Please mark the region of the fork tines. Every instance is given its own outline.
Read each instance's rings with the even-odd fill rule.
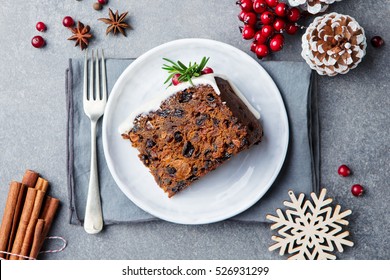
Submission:
[[[105,59],[103,50],[101,50],[101,63],[99,61],[99,53],[97,49],[95,57],[95,52],[92,48],[91,52],[91,56],[90,63],[88,63],[88,50],[85,51],[84,70],[84,84],[83,93],[84,101],[101,100],[107,100],[106,72]],[[100,78],[102,78],[102,83],[100,83]],[[89,83],[88,80],[88,71],[89,73]],[[101,64],[101,72],[100,69],[100,64]],[[89,90],[87,89],[89,85]],[[102,90],[102,95],[100,94]]]

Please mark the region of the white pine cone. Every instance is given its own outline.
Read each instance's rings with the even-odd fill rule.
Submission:
[[[328,7],[328,5],[329,5],[337,1],[342,1],[340,0],[288,0],[289,4],[292,6],[300,6],[303,10],[307,10],[309,13],[314,14],[325,11]]]
[[[302,38],[302,56],[312,69],[316,70],[321,75],[334,76],[338,74],[344,74],[358,65],[366,53],[366,39],[364,30],[355,19],[349,16],[336,13],[332,13],[318,17],[310,24]]]

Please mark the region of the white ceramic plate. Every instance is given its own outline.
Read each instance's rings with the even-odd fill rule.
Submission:
[[[280,93],[270,76],[255,60],[243,52],[225,43],[204,39],[182,39],[161,45],[143,54],[124,71],[115,84],[109,98],[103,120],[103,145],[108,167],[114,179],[125,195],[139,207],[155,216],[168,221],[184,224],[204,224],[223,220],[233,216],[247,209],[258,201],[272,185],[282,166],[287,151],[289,134],[287,115]],[[261,120],[264,130],[264,138],[260,144],[234,157],[214,171],[192,184],[189,188],[169,199],[165,193],[158,186],[147,168],[142,164],[137,155],[138,151],[130,146],[130,142],[122,139],[118,131],[120,125],[132,111],[142,104],[164,92],[166,86],[162,84],[168,74],[162,69],[163,57],[181,61],[186,64],[191,61],[200,61],[203,56],[210,57],[208,65],[213,68],[215,73],[226,75],[238,88],[261,114]]]

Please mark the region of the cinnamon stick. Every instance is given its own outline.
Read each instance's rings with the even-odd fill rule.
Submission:
[[[47,235],[49,232],[56,213],[58,209],[60,201],[58,199],[48,196],[47,195],[47,199],[45,203],[44,209],[40,217],[40,218],[45,220],[45,224],[42,233],[40,248],[41,248]]]
[[[12,222],[11,232],[9,236],[9,240],[7,250],[9,252],[11,251],[16,237],[17,231],[25,201],[27,189],[28,187],[33,188],[35,185],[38,179],[39,175],[37,172],[30,170],[26,170],[22,180],[22,185],[19,192],[18,196],[18,200],[16,205],[15,210],[14,216]],[[9,256],[6,257],[9,258]]]
[[[39,175],[37,172],[30,170],[26,170],[22,180],[22,184],[26,185],[27,187],[34,188],[38,179]]]
[[[15,182],[11,182],[9,189],[8,195],[1,225],[0,230],[0,251],[8,251],[8,246],[9,238],[11,233],[13,220],[15,214],[16,206],[18,201],[18,197],[21,187],[21,183]],[[0,253],[0,258],[5,258],[5,255],[2,253]]]
[[[35,188],[35,189],[40,190],[44,192],[48,192],[47,191],[49,185],[49,182],[46,180],[40,177],[39,177],[36,183]]]
[[[33,240],[29,257],[32,258],[36,259],[39,253],[41,248],[41,244],[42,234],[45,222],[43,219],[38,219],[36,225],[34,233]]]
[[[32,245],[34,234],[36,224],[40,214],[45,194],[46,193],[40,190],[36,190],[36,195],[30,219],[29,220],[24,238],[22,244],[21,249],[19,254],[23,256],[28,256]],[[26,258],[20,257],[21,261],[22,260]]]
[[[12,219],[12,223],[11,230],[8,241],[8,245],[6,251],[9,252],[13,249],[12,248],[18,227],[25,199],[27,190],[27,188],[25,185],[21,184],[19,191],[19,192],[15,209],[14,215]],[[7,255],[7,259],[9,259],[9,255]]]
[[[27,228],[32,212],[34,205],[37,190],[33,188],[28,188],[26,197],[19,223],[14,242],[13,243],[11,253],[18,254],[20,254],[20,252]],[[8,259],[14,260],[19,258],[16,256],[9,256],[11,257]]]
[[[40,214],[46,192],[49,186],[49,182],[41,177],[38,177],[35,186],[36,191],[37,189],[37,194],[35,200],[34,205],[30,219],[26,230],[26,234],[23,241],[21,250],[19,255],[25,256],[29,255],[32,244],[34,237],[35,228]],[[30,182],[32,183],[36,176],[33,174],[34,179]],[[24,257],[20,257],[21,260],[25,259]]]

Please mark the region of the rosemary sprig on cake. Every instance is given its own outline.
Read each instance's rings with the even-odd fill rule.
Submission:
[[[167,58],[162,58],[170,64],[163,64],[162,69],[168,71],[169,75],[164,84],[169,83],[168,87],[172,85],[176,85],[182,82],[188,82],[193,86],[192,78],[202,76],[200,75],[213,73],[212,68],[206,66],[210,58],[203,57],[200,63],[194,62],[195,63],[189,62],[188,66],[185,65],[180,61],[175,62]]]

